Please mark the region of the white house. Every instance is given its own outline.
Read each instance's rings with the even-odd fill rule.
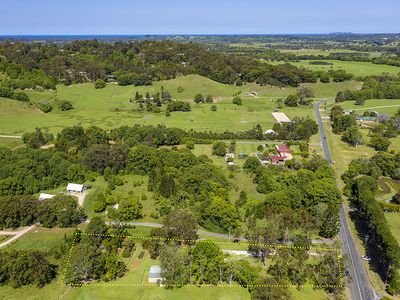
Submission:
[[[84,187],[83,185],[79,184],[72,183],[68,183],[67,187],[67,191],[70,193],[81,193],[83,191]]]
[[[46,199],[50,199],[54,197],[55,197],[55,195],[43,193],[40,193],[39,197],[37,198],[41,201]]]
[[[148,277],[148,282],[151,283],[161,284],[163,280],[161,276],[161,267],[157,265],[154,265],[150,267],[150,269]]]

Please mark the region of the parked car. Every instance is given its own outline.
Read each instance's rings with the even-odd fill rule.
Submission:
[[[371,259],[371,258],[365,255],[361,257],[362,259],[366,261],[370,261]]]

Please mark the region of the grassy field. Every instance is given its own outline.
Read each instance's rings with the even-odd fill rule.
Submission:
[[[355,62],[349,61],[327,60],[323,61],[331,63],[334,65],[313,65],[309,64],[310,60],[304,60],[299,62],[291,62],[294,66],[302,67],[317,71],[324,71],[342,69],[356,76],[363,76],[380,75],[383,73],[387,73],[393,75],[397,75],[400,71],[400,67],[384,65],[376,64],[369,62]],[[282,62],[273,62],[277,64]]]
[[[218,83],[207,78],[195,75],[190,75],[166,81],[156,82],[151,86],[142,87],[124,86],[109,84],[103,89],[96,90],[91,83],[67,86],[59,85],[56,92],[50,92],[26,91],[35,102],[41,99],[50,99],[56,96],[62,100],[69,100],[73,103],[74,109],[62,112],[55,108],[52,112],[45,114],[33,106],[8,99],[0,99],[0,134],[20,134],[31,131],[36,127],[46,128],[51,132],[56,133],[65,127],[80,124],[84,126],[96,125],[105,128],[110,128],[125,125],[141,124],[152,125],[160,124],[188,129],[221,131],[228,130],[247,130],[257,124],[261,124],[263,128],[271,127],[274,121],[270,113],[275,107],[274,101],[278,98],[295,92],[296,88],[282,88],[249,84],[240,87]],[[187,113],[178,112],[172,113],[170,117],[166,117],[163,111],[158,114],[133,111],[138,105],[129,102],[137,90],[144,95],[147,90],[150,94],[160,91],[162,85],[165,90],[169,90],[175,100],[191,101],[197,92],[213,95],[218,110],[212,113],[210,104],[198,104],[192,103],[192,111]],[[340,90],[359,87],[360,83],[353,81],[343,83],[317,84],[306,84],[314,89],[317,97],[332,97]],[[293,108],[285,107],[281,110],[290,117],[313,115],[308,107]],[[238,106],[231,103],[232,95],[240,91],[243,99],[243,106]],[[178,93],[177,88],[182,87],[184,92]],[[256,92],[258,96],[250,96],[250,92]]]
[[[347,101],[337,104],[348,110],[354,110],[357,114],[361,114],[365,111],[375,111],[382,114],[387,114],[391,116],[395,115],[400,108],[400,99],[373,99],[365,101],[364,105],[360,106],[361,105],[355,105],[355,101]]]
[[[63,228],[55,228],[51,229],[43,228],[35,228],[4,249],[11,250],[23,250],[28,249],[42,251],[47,251],[61,244],[63,240],[65,234],[71,234],[74,230],[70,228],[65,229]]]

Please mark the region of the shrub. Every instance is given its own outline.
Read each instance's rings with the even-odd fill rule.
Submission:
[[[94,84],[94,85],[96,89],[101,89],[105,87],[106,86],[106,82],[105,81],[101,79],[97,79]]]

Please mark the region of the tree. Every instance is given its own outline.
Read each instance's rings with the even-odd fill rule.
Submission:
[[[240,193],[238,200],[236,201],[236,205],[241,206],[243,206],[247,201],[247,194],[246,192],[242,190]]]
[[[330,81],[330,76],[328,74],[324,73],[325,74],[321,75],[320,80],[322,83],[329,83]]]
[[[283,234],[280,221],[276,218],[272,218],[267,220],[268,219],[257,220],[256,224],[249,229],[249,239],[250,243],[249,247],[249,251],[254,252],[256,255],[262,262],[265,266],[265,261],[267,257],[274,249],[273,245],[276,244]]]
[[[143,217],[142,206],[138,198],[134,197],[135,198],[123,198],[120,200],[118,212],[117,216],[120,221],[129,221],[142,218]]]
[[[243,169],[247,170],[249,172],[254,173],[261,165],[260,160],[256,157],[251,157],[247,158],[243,166]]]
[[[363,144],[363,140],[361,132],[360,132],[356,126],[353,126],[344,131],[342,135],[342,140],[348,143],[353,146],[355,146]]]
[[[202,94],[199,93],[195,95],[194,98],[194,102],[197,103],[204,103],[205,101],[205,100]]]
[[[163,224],[167,237],[177,239],[177,242],[182,245],[185,244],[192,244],[188,241],[195,241],[197,238],[197,222],[193,214],[189,210],[185,209],[173,209],[165,218]]]
[[[205,100],[207,104],[208,103],[213,103],[213,97],[211,95],[207,95]]]
[[[389,140],[390,139],[379,134],[375,134],[370,140],[369,146],[373,147],[375,150],[380,151],[386,151],[389,147],[391,145],[391,141]]]
[[[96,90],[97,89],[101,89],[105,87],[106,86],[106,82],[105,81],[101,79],[97,79],[94,84]]]
[[[176,246],[163,245],[161,248],[159,256],[160,256],[160,263],[162,271],[162,276],[164,280],[164,284],[168,287],[168,285],[175,286],[182,286],[188,283],[188,269],[186,265],[187,259],[187,254],[185,250]]]
[[[273,278],[262,278],[257,285],[251,290],[251,300],[274,300],[272,299],[281,300],[289,300],[293,299],[292,295],[288,288],[284,286],[286,282],[278,281]]]
[[[232,101],[232,103],[238,105],[242,105],[242,100],[240,96],[235,96]]]
[[[284,101],[284,103],[286,106],[293,107],[298,106],[299,98],[297,95],[289,95]]]
[[[349,128],[357,125],[356,119],[354,115],[336,115],[333,121],[332,131],[336,134],[341,133],[348,129]]]
[[[210,227],[210,226],[219,228],[226,232],[233,230],[239,227],[240,223],[239,218],[239,214],[235,206],[228,200],[226,200],[219,196],[214,196],[202,212],[203,225]]]
[[[104,272],[105,268],[105,261],[101,251],[94,245],[86,243],[78,243],[74,248],[74,252],[70,259],[69,266],[69,270],[66,274],[65,278],[65,282],[71,284],[75,284],[83,282],[88,281],[99,279]]]
[[[218,106],[215,105],[211,106],[211,111],[217,111],[217,107]]]
[[[220,156],[224,156],[227,152],[227,147],[226,143],[222,142],[217,142],[213,144],[213,148],[212,153],[214,155]]]
[[[191,265],[190,274],[192,274],[191,281],[195,284],[200,285],[204,283],[216,285],[222,281],[221,274],[225,264],[223,254],[219,247],[214,243],[210,241],[200,241],[196,243],[191,252]]]
[[[73,109],[73,106],[71,101],[65,100],[61,100],[59,103],[59,109],[62,111],[67,111]]]
[[[126,266],[123,262],[119,261],[117,255],[113,252],[108,252],[105,259],[105,266],[104,264],[105,270],[105,277],[110,280],[114,280],[115,279],[123,276],[127,270]]]
[[[336,236],[338,234],[339,230],[340,223],[339,214],[339,208],[337,205],[331,204],[326,209],[323,215],[323,217],[322,222],[319,229],[319,235],[325,238],[332,238]]]
[[[163,197],[168,198],[176,194],[176,186],[174,178],[172,174],[163,174],[160,179],[160,184],[159,182],[158,190]]]
[[[106,208],[106,203],[105,198],[103,194],[99,194],[101,195],[98,195],[93,204],[93,210],[96,212],[101,212],[105,210]]]

